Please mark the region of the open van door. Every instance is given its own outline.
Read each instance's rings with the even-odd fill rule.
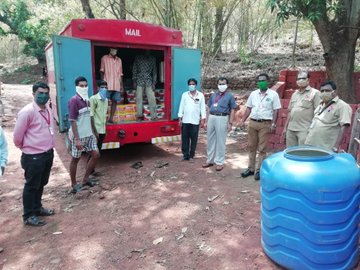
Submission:
[[[190,78],[195,78],[198,82],[197,86],[199,91],[201,84],[201,67],[201,51],[196,49],[192,49],[173,47],[172,50],[172,78],[171,91],[172,89],[171,119],[173,120],[178,118],[178,112],[181,99],[182,93],[188,90],[187,81]]]
[[[90,41],[62,36],[53,35],[52,38],[54,57],[56,85],[56,102],[57,112],[59,123],[59,128],[60,132],[64,132],[68,130],[70,126],[68,118],[69,117],[68,108],[68,101],[75,93],[75,79],[79,76],[83,76],[87,79],[89,88],[89,96],[91,96],[93,92],[92,88],[93,84],[92,71],[91,48]]]

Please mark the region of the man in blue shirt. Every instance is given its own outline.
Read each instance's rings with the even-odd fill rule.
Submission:
[[[234,118],[234,113],[237,106],[233,94],[227,90],[228,88],[228,80],[223,77],[218,79],[218,91],[212,94],[207,105],[209,114],[208,115],[205,127],[207,127],[207,162],[201,167],[205,168],[210,167],[216,164],[216,171],[220,171],[223,169],[225,160],[227,132],[231,131]]]

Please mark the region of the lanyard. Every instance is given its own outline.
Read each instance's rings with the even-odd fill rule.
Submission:
[[[216,103],[217,103],[225,96],[226,92],[226,90],[222,95],[220,94],[216,94],[214,101]]]
[[[261,99],[259,103],[260,105],[264,99],[267,95],[267,93],[265,93],[263,97]],[[260,95],[262,94],[260,93],[259,93]]]
[[[325,105],[323,109],[322,107],[322,110],[316,114],[320,115],[329,107],[336,102],[332,100],[333,101],[330,101],[326,106]]]
[[[48,109],[46,109],[47,114],[47,118],[42,112],[43,111],[39,111],[40,114],[49,126],[50,126],[50,115]]]
[[[194,96],[192,95],[190,91],[189,92],[189,97],[195,102],[198,95],[197,91]]]

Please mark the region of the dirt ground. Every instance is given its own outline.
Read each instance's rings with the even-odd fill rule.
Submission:
[[[46,218],[48,225],[38,228],[24,226],[22,222],[22,206],[23,172],[20,166],[20,150],[15,148],[12,142],[12,132],[17,111],[32,100],[30,85],[4,85],[1,99],[5,107],[4,128],[9,145],[9,163],[4,177],[0,181],[0,231],[0,246],[4,249],[0,254],[0,269],[200,269],[279,269],[262,251],[260,240],[260,206],[259,183],[251,177],[244,179],[239,177],[239,172],[247,166],[247,157],[243,147],[245,139],[245,133],[228,137],[226,164],[224,171],[217,172],[212,168],[204,169],[200,166],[205,162],[206,133],[201,132],[196,158],[194,163],[180,161],[181,157],[180,143],[153,145],[147,144],[126,146],[117,150],[108,150],[103,153],[97,170],[104,174],[100,178],[100,185],[83,191],[76,195],[69,194],[70,181],[68,171],[70,156],[66,151],[63,134],[57,134],[55,157],[49,184],[45,188],[43,199],[44,206],[56,209],[56,215]],[[80,162],[78,176],[84,173],[85,156]],[[140,160],[144,166],[136,170],[130,166]],[[166,167],[157,166],[168,162]]]

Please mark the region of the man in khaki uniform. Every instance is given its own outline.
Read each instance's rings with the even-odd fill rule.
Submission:
[[[319,91],[309,86],[309,76],[308,72],[302,71],[297,74],[297,84],[299,89],[294,92],[290,100],[288,111],[289,111],[284,128],[282,136],[282,140],[286,135],[286,147],[304,145],[306,137],[307,137],[310,125],[314,116],[314,111],[318,106],[321,100]]]
[[[305,141],[306,145],[318,146],[327,148],[332,150],[337,153],[344,137],[351,123],[352,109],[349,104],[346,103],[337,96],[335,83],[331,81],[326,81],[321,85],[320,89],[322,102],[320,104],[316,109],[314,113],[314,118],[310,127],[308,136]]]

